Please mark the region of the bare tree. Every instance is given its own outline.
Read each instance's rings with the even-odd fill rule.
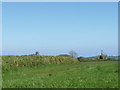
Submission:
[[[77,56],[77,53],[76,52],[72,50],[72,51],[69,52],[70,56],[74,58],[78,57]]]

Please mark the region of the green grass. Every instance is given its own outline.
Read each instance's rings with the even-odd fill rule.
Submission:
[[[117,61],[96,61],[94,62],[85,62],[71,63],[51,64],[43,64],[35,66],[30,66],[30,65],[22,67],[21,66],[17,66],[13,67],[12,65],[9,69],[3,69],[3,88],[118,88],[118,65]]]

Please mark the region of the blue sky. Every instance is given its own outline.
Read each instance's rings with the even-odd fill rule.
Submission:
[[[37,3],[21,2],[16,3],[10,2],[8,3],[3,3],[3,14],[2,12],[3,18],[3,55],[18,55],[31,54],[35,52],[35,51],[39,51],[41,55],[51,55],[66,54],[70,51],[73,50],[77,52],[79,56],[93,56],[98,55],[100,54],[100,50],[102,50],[109,55],[117,55],[118,53],[118,14],[117,10],[118,10],[117,2],[107,2],[100,3],[90,2],[76,2],[57,3],[53,2],[43,3],[41,2]]]

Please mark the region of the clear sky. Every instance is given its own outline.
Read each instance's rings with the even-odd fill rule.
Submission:
[[[49,2],[45,3],[39,2],[33,3],[32,1],[31,3],[27,2],[26,3],[20,2],[16,3],[10,2],[8,3],[3,3],[3,14],[2,12],[3,18],[3,55],[18,55],[31,54],[35,52],[35,51],[39,51],[41,55],[53,55],[66,54],[70,51],[73,50],[77,52],[79,56],[92,56],[99,55],[101,50],[104,50],[105,53],[109,55],[117,55],[118,53],[118,9],[117,2],[102,2],[104,3],[97,2],[99,3],[91,2],[74,2],[68,3],[70,2],[62,3]]]

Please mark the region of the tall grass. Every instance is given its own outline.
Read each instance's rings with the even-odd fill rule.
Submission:
[[[55,56],[38,56],[35,55],[31,56],[3,56],[2,59],[2,68],[3,70],[7,70],[11,68],[12,67],[17,67],[32,66],[36,66],[46,64],[57,64],[72,63],[78,63],[79,61],[77,59],[69,57]]]

